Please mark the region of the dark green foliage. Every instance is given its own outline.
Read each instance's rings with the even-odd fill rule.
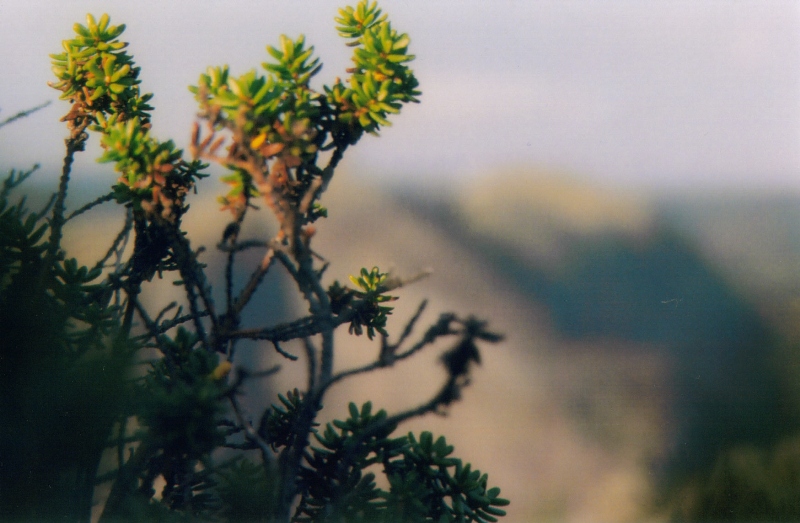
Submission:
[[[193,350],[198,338],[183,328],[179,328],[175,338],[161,342],[165,352],[164,357],[153,364],[147,376],[138,386],[138,418],[147,431],[151,446],[162,449],[165,454],[177,454],[188,460],[198,459],[225,442],[224,433],[218,425],[224,409],[225,382],[213,379],[212,373],[218,364],[218,355],[200,350]]]
[[[351,276],[350,281],[357,286],[357,290],[351,291],[353,296],[363,301],[364,306],[359,308],[351,321],[349,330],[351,334],[360,335],[364,332],[362,327],[366,327],[368,339],[373,339],[376,332],[388,337],[385,327],[388,320],[388,316],[394,308],[379,304],[398,299],[385,294],[387,290],[385,283],[389,274],[380,272],[376,266],[370,271],[362,267],[359,277]],[[336,293],[338,289],[334,288],[328,291]]]
[[[435,440],[430,432],[422,432],[418,442],[410,432],[408,438],[409,444],[404,450],[402,460],[393,461],[386,470],[392,487],[390,494],[390,506],[396,514],[402,509],[410,512],[404,521],[497,521],[497,517],[504,516],[506,512],[498,507],[509,505],[509,501],[499,497],[500,489],[495,487],[487,490],[487,475],[471,469],[471,464],[463,465],[461,459],[450,457],[454,449],[442,436]],[[424,512],[419,511],[424,506]]]
[[[119,413],[125,392],[124,379],[133,344],[118,335],[120,327],[119,310],[110,304],[111,293],[102,284],[94,283],[101,274],[98,270],[80,266],[74,259],[51,258],[45,236],[48,226],[42,213],[34,213],[25,208],[24,200],[14,205],[9,202],[10,192],[31,173],[10,173],[0,193],[0,361],[0,452],[3,458],[0,470],[0,519],[49,519],[78,516],[91,506],[94,476],[108,432]]]
[[[498,507],[507,505],[508,501],[499,497],[500,488],[487,489],[487,476],[451,456],[453,449],[442,436],[435,440],[430,432],[423,432],[418,439],[411,433],[401,437],[391,438],[396,426],[383,409],[373,415],[371,402],[366,402],[360,410],[351,402],[349,419],[328,424],[324,432],[314,434],[321,446],[311,447],[301,474],[304,495],[293,521],[300,522],[386,522],[459,521],[492,522],[506,513]],[[388,480],[389,491],[377,487],[374,473],[366,470],[382,470]]]
[[[286,396],[279,394],[278,399],[282,405],[273,405],[264,412],[259,428],[259,435],[271,446],[273,450],[292,445],[297,437],[294,425],[300,414],[303,403],[301,395],[297,388],[292,391],[287,392]]]
[[[277,486],[275,481],[276,475],[267,473],[265,467],[240,456],[228,465],[221,467],[218,472],[219,483],[217,487],[217,491],[223,507],[222,515],[230,522],[249,522],[268,521],[273,507],[276,503]]]
[[[12,171],[4,182],[2,192],[0,192],[0,277],[0,283],[4,292],[12,282],[19,278],[26,278],[19,273],[34,272],[32,267],[39,264],[46,250],[46,245],[41,241],[47,229],[47,224],[38,216],[28,211],[24,205],[24,200],[12,206],[8,200],[11,191],[33,173],[33,168],[30,172],[18,173]]]
[[[364,471],[370,466],[382,463],[398,454],[404,443],[403,438],[393,440],[388,437],[397,425],[387,422],[387,414],[383,409],[373,415],[369,401],[359,410],[352,402],[349,407],[351,417],[345,421],[336,421],[327,425],[323,433],[315,433],[315,437],[322,447],[311,447],[306,458],[308,466],[301,469],[301,483],[304,493],[294,521],[377,521],[383,508],[373,473]]]

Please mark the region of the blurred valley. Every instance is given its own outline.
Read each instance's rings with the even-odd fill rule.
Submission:
[[[506,334],[507,342],[483,349],[482,362],[463,398],[446,417],[425,417],[400,428],[446,434],[459,456],[486,473],[511,501],[507,521],[573,521],[614,522],[675,519],[754,519],[758,509],[790,511],[781,495],[800,490],[798,475],[779,466],[800,467],[800,447],[793,438],[800,433],[800,329],[800,195],[675,195],[648,198],[597,188],[563,176],[518,170],[471,183],[454,193],[381,191],[352,176],[337,177],[323,200],[331,217],[318,223],[314,249],[331,262],[327,278],[343,282],[362,267],[390,268],[403,277],[431,268],[431,277],[400,290],[389,331],[396,336],[424,298],[430,301],[419,328],[420,332],[446,310],[487,319],[491,329]],[[348,380],[330,390],[324,420],[345,415],[347,402],[369,400],[390,412],[426,401],[443,380],[439,346],[391,369]],[[226,224],[210,194],[218,191],[213,178],[203,183],[186,220],[193,246],[206,245],[210,275],[223,276],[223,258],[213,250]],[[114,237],[122,222],[108,205],[103,211],[77,219],[68,232],[73,255],[88,264],[103,255],[106,243],[97,237]],[[269,345],[254,345],[243,350],[241,363],[259,369],[279,361],[284,369],[277,379],[251,391],[250,410],[255,413],[273,398],[256,397],[291,388],[306,366],[280,359]],[[253,326],[286,320],[303,307],[283,278],[274,273],[253,306]],[[340,332],[336,366],[343,369],[374,359],[378,345],[349,335]],[[150,295],[154,309],[171,301],[171,286],[165,281],[164,291]],[[240,281],[245,281],[259,255],[242,258]],[[269,225],[251,225],[242,237],[266,236]],[[289,345],[285,349],[301,355],[301,348]]]

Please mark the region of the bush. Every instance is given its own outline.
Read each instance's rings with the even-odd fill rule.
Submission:
[[[101,520],[323,521],[497,521],[507,503],[480,472],[452,456],[453,447],[430,433],[396,435],[397,425],[410,418],[441,411],[459,398],[474,363],[481,362],[477,344],[502,340],[480,320],[444,314],[413,342],[414,330],[425,307],[424,301],[393,342],[386,329],[394,290],[412,281],[366,267],[348,283],[322,283],[326,265],[311,247],[317,221],[328,215],[319,202],[346,150],[389,123],[388,118],[420,95],[410,63],[409,36],[394,30],[374,2],[339,10],[338,30],[354,51],[349,77],[315,92],[308,83],[321,67],[303,38],[280,38],[261,74],[254,70],[235,77],[226,66],[209,68],[190,89],[201,108],[188,157],[170,141],[159,141],[151,131],[149,94],[140,93],[140,71],[120,38],[125,25],[112,26],[107,15],[74,26],[76,37],[64,42],[64,53],[52,55],[55,87],[72,106],[64,117],[69,133],[59,186],[46,208],[35,212],[10,196],[35,171],[11,172],[0,191],[0,344],[2,359],[2,477],[0,510],[3,520],[89,520],[95,503],[102,504]],[[455,341],[441,358],[448,375],[438,392],[425,403],[394,414],[350,403],[348,417],[320,428],[316,420],[329,387],[356,375],[391,366],[446,337]],[[226,168],[229,191],[219,201],[231,219],[217,247],[228,256],[224,274],[215,283],[224,287],[225,303],[214,302],[211,276],[182,227],[188,193],[195,190],[210,162]],[[298,359],[282,345],[297,340],[308,361],[307,384],[281,394],[254,424],[239,402],[243,383],[272,376],[279,368],[258,372],[236,364],[236,346],[243,340],[266,340],[289,361]],[[73,218],[113,200],[125,215],[125,224],[102,258],[89,268],[68,257],[61,244],[64,230]],[[269,271],[282,269],[292,278],[309,313],[288,323],[244,329],[240,319]],[[119,177],[109,193],[69,214],[65,210],[73,160],[93,134],[98,135],[104,152],[98,161],[112,164]],[[346,325],[352,335],[379,339],[380,354],[370,365],[334,373],[334,330]],[[140,296],[156,277],[170,279],[185,292],[185,301],[150,312]],[[259,219],[258,202],[273,211],[279,231],[273,238],[241,238],[244,219]],[[259,250],[263,257],[244,286],[237,290],[232,275],[244,250]],[[99,472],[110,455],[114,463],[108,472]],[[385,475],[384,488],[378,487],[376,472]],[[142,357],[157,354],[141,369]]]

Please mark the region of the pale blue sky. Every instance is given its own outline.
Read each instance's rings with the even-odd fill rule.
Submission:
[[[562,169],[603,184],[644,188],[725,187],[800,189],[800,3],[787,1],[468,1],[386,1],[380,2],[398,30],[410,33],[423,95],[421,105],[408,107],[378,139],[369,137],[349,153],[347,166],[384,182],[443,183],[522,165]],[[143,88],[155,93],[154,134],[186,144],[195,108],[187,88],[207,65],[229,63],[235,72],[243,72],[264,62],[266,44],[276,44],[278,35],[305,33],[325,65],[318,78],[327,83],[348,66],[349,52],[335,32],[332,19],[343,1],[88,1],[0,1],[0,119],[57,96],[46,84],[50,77],[48,53],[59,52],[61,40],[70,37],[73,22],[83,21],[87,12],[111,14],[112,22],[128,24],[124,37],[142,70]],[[57,173],[64,128],[56,119],[67,110],[66,102],[57,102],[24,123],[0,129],[0,167],[25,166],[37,160]]]

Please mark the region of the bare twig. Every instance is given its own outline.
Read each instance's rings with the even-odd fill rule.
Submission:
[[[300,274],[300,270],[286,253],[282,250],[275,251],[275,256],[283,265],[297,284],[299,289],[308,303],[312,313],[316,311],[317,307],[315,303],[313,292],[307,284],[306,279]]]
[[[392,350],[392,352],[398,348],[399,348],[413,331],[415,326],[428,304],[428,300],[426,299],[420,303],[417,310],[410,320],[407,323],[397,342],[393,344],[388,344],[388,340],[386,337],[382,337],[382,341],[386,344],[387,350]]]
[[[238,252],[254,248],[268,248],[274,243],[261,240],[245,240],[247,241],[237,242],[229,245],[225,243],[221,242],[216,246],[220,251],[229,253]]]
[[[86,204],[80,208],[71,213],[64,221],[68,221],[103,203],[113,200],[115,196],[113,192],[111,192],[100,197]]]
[[[275,341],[281,342],[321,334],[326,328],[334,328],[353,319],[357,313],[358,308],[347,310],[325,321],[322,316],[310,315],[291,322],[281,324],[268,328],[243,329],[231,332],[226,335],[231,339],[245,339]]]
[[[248,440],[257,445],[262,454],[262,458],[265,464],[269,463],[271,460],[272,452],[269,445],[258,433],[253,427],[251,423],[244,417],[243,409],[240,405],[234,394],[230,394],[228,397],[239,425],[244,431]]]
[[[282,349],[278,341],[272,341],[273,346],[277,352],[288,359],[292,361],[296,361],[299,357],[290,353],[289,353]]]
[[[315,177],[312,181],[309,187],[304,195],[299,207],[299,213],[303,215],[307,213],[310,206],[313,201],[317,196],[319,190],[323,183],[322,177]]]
[[[133,218],[130,212],[126,215],[126,220],[122,228],[104,256],[95,264],[94,268],[102,268],[110,257],[124,248],[133,226]]]
[[[257,289],[260,285],[266,275],[274,260],[276,253],[275,248],[270,248],[265,254],[258,266],[251,275],[250,279],[234,302],[231,310],[238,316],[250,300]]]
[[[161,323],[158,329],[160,335],[179,325],[186,323],[195,319],[195,315],[191,314],[175,317],[174,319]],[[209,315],[208,311],[200,312],[200,318],[205,317]]]
[[[64,218],[66,195],[75,153],[84,150],[88,135],[84,130],[90,124],[87,118],[82,124],[73,130],[71,137],[65,140],[66,152],[63,162],[62,171],[56,200],[54,204],[52,216],[50,222],[50,233],[48,243],[47,258],[49,266],[54,261],[59,251],[62,237],[62,229],[65,222]]]
[[[225,271],[226,287],[226,306],[229,316],[232,309],[233,301],[233,268],[235,260],[236,248],[239,234],[241,230],[241,225],[246,215],[247,204],[243,211],[237,215],[235,220],[228,225],[223,233],[223,237],[217,246],[219,250],[225,251],[226,243],[230,243],[231,247],[228,254]]]
[[[52,194],[48,201],[39,212],[35,213],[37,221],[45,216],[50,210],[54,204],[57,198],[57,194]]]
[[[425,269],[414,275],[408,278],[402,278],[389,276],[380,287],[381,292],[388,292],[411,284],[421,280],[429,276],[433,273],[433,269]]]
[[[50,105],[51,101],[48,101],[44,103],[34,107],[30,109],[24,110],[0,122],[0,128],[1,128],[17,120],[28,116],[37,111],[46,107]]]
[[[275,365],[265,370],[252,372],[248,371],[245,378],[263,378],[268,377],[275,374],[280,371],[281,367],[280,365]]]
[[[161,349],[160,343],[163,332],[159,331],[158,324],[149,317],[149,315],[144,307],[138,299],[134,297],[130,297],[131,302],[135,308],[145,325],[145,326],[149,333],[149,338],[153,339],[157,346]]]
[[[318,316],[318,322],[322,339],[320,364],[319,383],[323,384],[330,380],[333,370],[334,346],[333,331],[339,324],[340,317],[334,317],[331,308],[330,298],[321,283],[319,274],[313,268],[313,259],[307,246],[301,242],[295,242],[295,256],[297,260],[297,275],[293,274],[299,287],[306,297],[309,303],[309,311]],[[296,236],[300,231],[295,231]]]
[[[161,310],[156,317],[154,321],[155,324],[160,324],[164,315],[171,310],[177,307],[180,309],[177,302],[173,301]]]
[[[307,389],[308,393],[312,393],[314,391],[316,384],[316,366],[317,350],[313,343],[309,337],[304,337],[303,340],[308,362],[308,384]]]
[[[173,251],[184,286],[197,333],[204,347],[210,351],[217,351],[216,343],[220,340],[214,339],[213,344],[209,342],[202,320],[203,315],[210,319],[212,326],[212,332],[216,338],[219,332],[218,320],[208,286],[207,286],[203,269],[197,261],[197,253],[193,252],[186,237],[178,229],[170,229]],[[204,309],[200,310],[198,304],[198,299],[202,302]]]
[[[349,377],[367,372],[380,368],[393,366],[396,362],[406,359],[423,348],[432,343],[442,336],[457,334],[458,332],[450,329],[449,324],[456,319],[452,314],[442,314],[438,322],[426,332],[422,339],[407,350],[399,354],[392,353],[391,357],[386,357],[383,349],[377,360],[363,366],[343,371],[335,375],[326,383],[324,388],[326,389],[338,382]],[[407,331],[411,325],[416,322],[424,307],[424,301],[415,315],[408,324]],[[396,349],[401,342],[389,347],[392,350]]]

